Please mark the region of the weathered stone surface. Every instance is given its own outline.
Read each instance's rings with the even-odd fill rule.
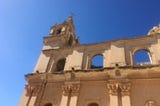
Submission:
[[[27,83],[21,100],[19,106],[85,106],[159,106],[160,104],[159,97],[160,99],[160,37],[159,26],[154,27],[148,34],[153,36],[145,36],[134,38],[117,40],[106,42],[91,44],[80,45],[74,31],[73,19],[71,17],[63,23],[53,26],[49,36],[44,38],[44,45],[41,53],[37,63],[33,72],[25,76]],[[147,50],[150,55],[150,63],[143,63],[136,65],[133,58],[135,53],[140,50]],[[95,69],[92,68],[92,58],[97,55],[103,56],[103,66]]]

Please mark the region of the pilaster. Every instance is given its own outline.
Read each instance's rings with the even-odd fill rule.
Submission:
[[[80,89],[80,82],[78,81],[68,81],[70,82],[65,82],[65,83],[62,87],[63,94],[62,99],[61,106],[76,106],[79,93]]]
[[[118,84],[114,83],[108,83],[107,86],[107,88],[109,92],[110,101],[109,104],[110,102],[109,106],[118,106]]]
[[[127,82],[125,83],[120,83],[119,86],[121,90],[122,100],[122,106],[131,106],[131,102],[130,99],[131,101],[130,97],[131,83]]]
[[[33,104],[35,104],[37,97],[37,96],[40,91],[40,85],[33,85],[27,84],[25,87],[26,91],[26,95],[28,98],[26,106],[36,106]]]

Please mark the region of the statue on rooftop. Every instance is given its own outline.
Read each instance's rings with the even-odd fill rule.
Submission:
[[[160,24],[158,25],[153,27],[148,33],[148,35],[152,35],[158,33],[160,33]]]

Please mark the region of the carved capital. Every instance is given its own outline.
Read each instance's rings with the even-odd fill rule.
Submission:
[[[27,84],[26,86],[25,84],[26,93],[27,91],[26,95],[31,95],[34,89],[34,87],[32,87],[32,86]]]
[[[66,82],[62,87],[63,93],[64,95],[68,95],[71,94],[71,96],[74,96],[79,94],[80,87],[80,83],[74,82]]]
[[[68,95],[71,91],[71,86],[69,85],[63,85],[62,87],[63,95],[66,95],[64,96]]]
[[[117,95],[118,94],[117,89],[118,91],[118,84],[107,84],[107,88],[110,94],[113,95]]]
[[[130,95],[131,83],[121,83],[120,82],[119,87],[121,90],[122,97],[123,96],[129,96]]]
[[[71,89],[72,90],[72,94],[71,92],[72,96],[78,95],[80,90],[80,84],[75,84],[77,85],[73,85]]]
[[[40,85],[33,85],[27,84],[25,87],[26,91],[27,91],[26,95],[29,96],[30,95],[34,96],[38,95],[38,94],[40,91]]]

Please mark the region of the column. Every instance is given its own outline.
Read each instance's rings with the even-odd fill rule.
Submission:
[[[131,106],[130,94],[131,84],[131,83],[120,83],[119,86],[121,90],[122,100],[122,106]]]
[[[108,102],[110,103],[109,106],[118,106],[118,84],[114,83],[110,83],[108,85],[107,83],[107,87],[109,92],[110,101]]]

